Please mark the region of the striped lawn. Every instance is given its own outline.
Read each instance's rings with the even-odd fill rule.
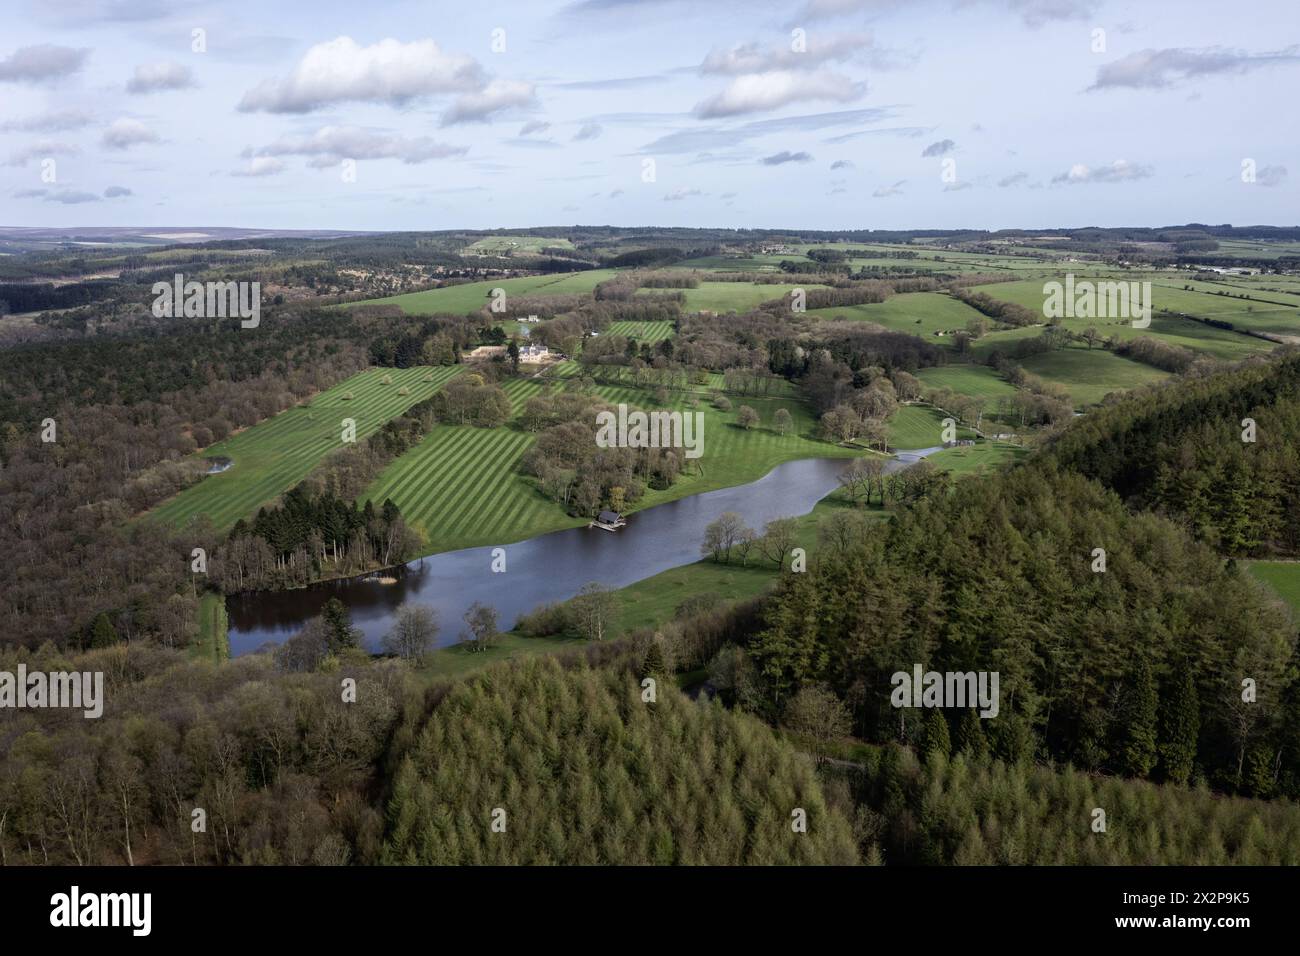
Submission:
[[[179,527],[200,514],[206,514],[218,529],[226,530],[241,518],[249,517],[303,480],[330,453],[342,447],[342,419],[355,418],[357,439],[365,438],[412,405],[428,397],[460,370],[461,366],[401,369],[369,369],[302,403],[204,450],[203,457],[225,456],[234,464],[222,473],[206,476],[202,481],[167,500],[150,513],[150,517]],[[398,394],[402,386],[410,389],[407,395]],[[391,384],[383,384],[384,376],[391,376]],[[343,399],[350,392],[352,400]]]
[[[469,426],[439,425],[419,444],[385,469],[366,494],[378,503],[389,497],[397,504],[406,520],[425,536],[427,552],[509,542],[581,523],[567,516],[559,505],[542,496],[529,480],[518,472],[518,462],[536,436],[507,427],[488,429]],[[516,379],[502,383],[517,414],[528,398],[541,392],[545,385],[532,379]]]
[[[674,334],[673,323],[665,321],[622,321],[611,323],[607,330],[607,334],[614,334],[636,339],[639,342],[645,342],[653,344],[669,338]]]

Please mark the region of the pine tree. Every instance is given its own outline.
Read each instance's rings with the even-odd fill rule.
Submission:
[[[1195,763],[1200,724],[1200,710],[1194,681],[1189,667],[1181,663],[1172,682],[1172,687],[1167,706],[1163,710],[1162,741],[1160,745],[1161,765],[1166,779],[1177,784],[1188,784]]]
[[[360,630],[353,627],[348,607],[339,598],[331,598],[323,607],[321,617],[326,627],[331,653],[337,653],[343,649],[359,646],[361,634]]]
[[[666,666],[659,640],[655,638],[650,641],[642,663],[641,678],[652,677],[659,678],[665,675]]]
[[[101,612],[95,618],[92,625],[90,644],[91,648],[101,648],[113,646],[118,643],[119,637],[106,612]]]
[[[965,753],[974,758],[982,758],[988,754],[988,743],[977,712],[972,708],[966,708],[959,719],[956,736],[956,748],[958,752]]]
[[[951,755],[952,748],[950,735],[947,721],[940,709],[932,709],[927,714],[923,725],[921,745],[922,754],[928,759],[934,755],[939,754],[946,758]]]
[[[1129,776],[1145,778],[1155,765],[1157,754],[1157,721],[1159,706],[1159,697],[1156,683],[1150,665],[1145,656],[1138,656],[1128,682],[1120,758],[1123,772]]]

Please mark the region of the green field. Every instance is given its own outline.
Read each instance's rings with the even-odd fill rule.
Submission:
[[[1184,281],[1180,278],[1172,279],[1166,274],[1136,273],[1111,277],[1119,281],[1152,281],[1153,312],[1151,326],[1145,329],[1134,328],[1131,318],[1065,318],[1062,323],[1070,332],[1080,333],[1092,325],[1104,334],[1126,340],[1142,336],[1151,336],[1225,360],[1238,360],[1252,353],[1272,349],[1271,343],[1238,332],[1212,327],[1185,316],[1229,321],[1239,328],[1276,334],[1300,335],[1300,311],[1295,307],[1183,289]],[[1046,281],[1064,281],[1064,275],[1036,279],[980,286],[974,288],[1002,301],[1013,302],[1042,315],[1045,298],[1042,287]],[[1081,271],[1075,273],[1077,282],[1084,277]],[[992,341],[1000,336],[996,334],[988,337]]]
[[[839,319],[869,321],[893,330],[919,336],[936,345],[951,345],[951,338],[936,336],[935,332],[950,332],[964,329],[968,321],[982,317],[978,311],[943,293],[908,293],[890,297],[885,302],[843,307],[809,310],[809,315],[825,319]]]
[[[653,344],[672,337],[674,330],[673,322],[655,322],[620,321],[612,323],[606,330],[606,334],[614,334],[636,339],[639,342],[647,342]]]
[[[1168,373],[1114,354],[1103,349],[1088,349],[1084,347],[1070,347],[1028,357],[1021,362],[1023,369],[1049,382],[1065,387],[1078,408],[1098,403],[1110,392],[1131,389],[1167,378]]]
[[[1245,563],[1250,574],[1273,590],[1279,597],[1289,605],[1295,618],[1300,622],[1300,562],[1290,561],[1252,561]]]
[[[615,270],[591,270],[581,272],[493,280],[452,285],[430,290],[349,303],[347,307],[378,305],[396,305],[409,314],[449,314],[464,315],[476,312],[489,304],[492,288],[505,289],[508,304],[510,296],[533,296],[578,294],[591,292],[598,283],[616,275]]]
[[[480,239],[465,248],[463,253],[486,255],[519,254],[540,255],[545,248],[562,248],[570,250],[574,248],[570,239],[529,236],[494,236]]]
[[[945,388],[957,393],[985,400],[990,404],[997,399],[1015,394],[1016,389],[991,368],[980,365],[949,365],[922,369],[917,372],[917,377],[926,388]]]
[[[693,312],[704,310],[721,313],[750,311],[766,301],[779,299],[795,288],[811,289],[823,286],[793,280],[789,283],[773,284],[734,282],[718,282],[700,281],[698,288],[678,290],[646,289],[638,290],[638,295],[650,295],[681,290],[685,296],[684,311]]]
[[[899,408],[888,423],[890,448],[902,450],[916,450],[940,446],[943,442],[942,436],[944,415],[934,408],[927,405],[904,405]],[[974,433],[963,425],[957,428],[957,438],[974,438]]]
[[[385,469],[366,494],[375,501],[391,497],[409,523],[425,536],[425,553],[509,542],[586,523],[585,519],[569,517],[560,505],[543,495],[531,478],[519,473],[518,464],[534,437],[512,427],[493,429],[439,425],[419,444]],[[704,456],[689,465],[670,489],[648,491],[630,510],[639,510],[689,495],[756,480],[783,461],[809,457],[850,457],[860,452],[815,439],[815,423],[790,385],[785,384],[781,397],[751,398],[732,396],[734,410],[724,413],[711,406],[707,389],[672,392],[666,407],[655,402],[651,390],[612,385],[595,389],[604,400],[651,409],[698,410],[704,413]],[[543,387],[537,380],[512,380],[503,385],[519,409],[523,400]],[[763,424],[748,431],[735,426],[735,409],[745,403],[759,412]],[[781,437],[770,426],[777,408],[787,408],[795,424],[791,433]],[[688,400],[698,399],[698,408],[689,409]]]
[[[204,477],[200,482],[167,500],[150,513],[151,517],[179,527],[199,514],[206,514],[218,530],[226,530],[239,519],[249,517],[303,480],[328,454],[342,447],[342,419],[355,419],[357,440],[363,439],[409,407],[430,396],[463,366],[400,369],[368,369],[305,402],[203,450],[203,457],[227,456],[234,463],[226,471]],[[391,377],[391,384],[382,384],[385,377]],[[403,387],[409,390],[405,396],[398,393]]]

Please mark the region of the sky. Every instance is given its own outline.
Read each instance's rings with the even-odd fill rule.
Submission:
[[[1300,222],[1300,131],[1294,108],[1300,85],[1300,9],[1293,0],[1257,0],[1245,6],[1210,0],[599,0],[438,2],[114,0],[5,0],[0,38],[0,226],[229,226],[284,229],[411,230],[517,228],[536,224],[826,229],[1025,228],[1213,223],[1294,225]]]

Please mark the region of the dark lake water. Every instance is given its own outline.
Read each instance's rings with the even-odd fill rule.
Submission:
[[[409,600],[436,608],[441,626],[439,645],[455,644],[463,624],[462,615],[475,600],[496,607],[500,628],[510,630],[519,615],[542,604],[569,599],[592,580],[612,588],[623,587],[666,570],[699,560],[704,527],[727,510],[739,513],[757,532],[772,518],[807,514],[819,500],[838,486],[837,476],[849,462],[845,459],[804,459],[781,464],[762,478],[748,484],[695,495],[629,515],[625,528],[612,532],[586,527],[555,532],[505,546],[506,572],[491,571],[493,545],[444,553],[420,559],[384,575],[398,580],[385,585],[375,576],[328,582],[297,590],[236,595],[227,600],[231,654],[236,656],[254,651],[269,642],[280,643],[295,633],[334,596],[349,606],[354,624],[364,632],[366,645],[375,650],[391,628],[394,611]],[[907,466],[935,449],[901,453],[885,466],[890,470]]]

